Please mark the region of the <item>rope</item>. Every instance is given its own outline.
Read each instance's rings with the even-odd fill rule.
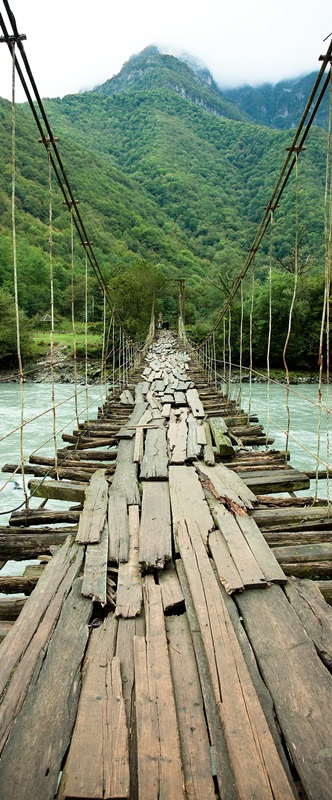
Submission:
[[[55,464],[55,470],[57,470],[57,454],[56,431],[56,419],[55,396],[54,360],[54,290],[53,267],[53,235],[52,182],[52,174],[50,152],[49,146],[47,150],[48,158],[48,181],[49,203],[49,264],[50,286],[50,303],[51,319],[50,342],[50,359],[51,381],[51,396],[52,406],[53,428],[53,437]]]
[[[243,334],[244,312],[244,302],[243,289],[243,285],[241,282],[240,293],[241,310],[240,319],[240,338],[239,347],[240,351],[239,356],[240,365],[239,374],[239,388],[238,403],[240,410],[242,407],[242,382],[243,372],[242,368],[243,352]]]
[[[106,338],[106,294],[104,290],[103,297],[103,333],[102,344],[101,367],[101,394],[104,390],[106,397],[107,395],[106,380],[107,380],[106,369],[106,349],[107,345]],[[104,412],[102,408],[102,415]]]
[[[253,264],[252,278],[251,295],[251,301],[249,321],[249,391],[248,414],[248,424],[249,422],[251,413],[252,395],[252,386],[253,364],[253,322],[254,300],[255,279],[254,266]]]
[[[89,421],[88,410],[89,406],[88,389],[88,261],[86,247],[85,250],[85,311],[84,330],[85,352],[85,384],[86,404],[87,424]]]
[[[232,352],[231,341],[232,325],[232,321],[231,308],[229,308],[228,319],[228,360],[229,364],[228,373],[228,386],[227,395],[229,401],[231,397],[231,387],[232,365]]]
[[[266,432],[266,449],[268,449],[268,443],[270,423],[270,419],[269,415],[270,411],[270,355],[271,349],[272,327],[272,255],[273,233],[273,212],[271,209],[270,237],[269,256],[269,325],[268,332],[267,355],[267,398],[268,418]]]
[[[78,428],[79,422],[77,394],[77,341],[76,334],[75,311],[75,291],[74,268],[74,241],[73,218],[73,208],[71,204],[70,209],[70,230],[71,252],[71,314],[72,324],[73,346],[73,365],[74,383],[75,409],[77,424]]]
[[[285,447],[285,458],[287,463],[288,444],[290,427],[290,417],[289,394],[290,376],[286,356],[291,332],[293,311],[297,292],[298,274],[298,155],[296,152],[295,188],[295,241],[294,264],[294,283],[293,294],[289,312],[288,328],[283,351],[283,360],[286,377],[286,400],[287,422],[287,427]]]

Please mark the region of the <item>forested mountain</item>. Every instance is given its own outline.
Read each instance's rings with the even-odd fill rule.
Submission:
[[[281,131],[250,120],[251,109],[238,107],[230,96],[221,92],[206,69],[196,69],[174,57],[160,54],[155,48],[149,48],[126,63],[120,73],[93,91],[44,101],[53,132],[59,139],[59,148],[97,257],[113,294],[114,302],[132,335],[143,334],[149,317],[151,296],[155,286],[165,316],[176,316],[176,278],[186,278],[186,314],[195,335],[208,328],[246,255],[293,136],[293,130]],[[30,316],[43,315],[49,310],[47,161],[27,105],[17,107],[16,132],[16,200],[20,307]],[[310,295],[320,283],[324,262],[324,197],[326,133],[321,127],[313,130],[305,153],[301,155],[299,174],[299,202],[300,259],[307,269],[303,284],[302,316],[298,325],[303,329],[303,314],[313,312]],[[12,294],[11,219],[10,211],[11,177],[11,105],[3,99],[0,103],[0,287]],[[291,292],[291,275],[294,246],[295,193],[293,180],[276,214],[273,238],[273,259],[280,294],[285,297],[285,309]],[[70,315],[70,242],[69,215],[54,184],[53,201],[55,297],[57,316]],[[266,321],[265,297],[269,240],[256,257],[257,297],[263,306],[260,312]],[[77,314],[83,312],[84,300],[80,275],[83,270],[82,248],[75,246]],[[96,319],[100,306],[100,293],[91,274],[90,290]],[[263,332],[257,328],[257,359]],[[302,349],[307,358],[308,342]]]

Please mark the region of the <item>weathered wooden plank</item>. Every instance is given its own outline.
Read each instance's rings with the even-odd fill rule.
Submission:
[[[249,486],[255,494],[270,494],[276,492],[296,491],[303,490],[310,488],[310,480],[306,474],[295,469],[284,471],[281,470],[277,473],[269,474],[265,476],[256,476],[244,478],[243,479],[247,486]]]
[[[306,580],[298,580],[294,578],[290,578],[285,588],[285,593],[288,599],[300,620],[305,630],[314,643],[317,651],[323,661],[330,670],[332,667],[332,608],[327,604],[323,598],[320,590],[314,581]]]
[[[230,594],[236,591],[244,591],[244,584],[224,538],[219,530],[211,531],[209,535],[209,546],[218,574],[219,578],[227,593]]]
[[[129,533],[128,520],[127,499],[125,493],[121,490],[117,491],[110,491],[108,499],[108,520],[109,540],[108,559],[114,563],[125,562],[128,560],[129,546]]]
[[[200,528],[202,537],[207,541],[208,535],[214,526],[212,518],[205,498],[203,489],[194,467],[182,466],[170,466],[169,471],[169,483],[172,511],[173,531],[176,538],[177,527],[180,519],[191,516],[195,518]]]
[[[22,800],[53,800],[63,757],[69,743],[75,719],[80,689],[79,672],[88,636],[88,621],[91,615],[92,603],[81,595],[81,579],[76,579],[71,592],[64,603],[57,627],[54,632],[42,664],[37,665],[29,693],[12,729],[11,734],[4,748],[0,764],[0,774],[1,790],[3,800],[12,800],[16,797]]]
[[[160,589],[154,582],[152,577],[146,576],[144,592],[144,600],[146,619],[147,663],[149,685],[154,688],[151,693],[156,699],[159,746],[159,792],[158,797],[162,800],[184,800],[184,790],[179,735],[173,691],[163,612]]]
[[[311,640],[305,632],[297,615],[279,586],[271,586],[263,592],[252,591],[243,593],[236,598],[263,677],[271,693],[282,731],[307,797],[311,800],[328,800],[330,796],[330,781],[332,761],[331,741],[332,677],[322,663]]]
[[[166,561],[170,560],[172,555],[171,524],[170,497],[168,484],[162,481],[156,481],[152,483],[148,482],[143,483],[142,510],[139,537],[139,561],[141,568],[149,570],[157,568],[162,570]]]
[[[171,414],[167,435],[170,458],[170,463],[175,464],[184,464],[186,460],[187,442],[187,434],[188,430],[187,425],[187,409],[182,409],[180,415],[175,415],[173,411]]]
[[[49,524],[66,523],[74,524],[79,521],[81,512],[76,510],[51,511],[47,509],[26,509],[23,511],[13,512],[8,523],[12,527],[17,527],[22,526],[26,527],[38,525],[44,526]]]
[[[208,421],[204,422],[204,430],[206,439],[206,443],[204,447],[204,463],[210,466],[214,466],[215,462],[215,456],[213,451],[212,442],[211,432],[210,427]]]
[[[119,440],[117,465],[112,484],[110,490],[110,494],[116,493],[121,490],[125,493],[128,505],[136,505],[140,503],[140,496],[137,479],[137,465],[134,461],[134,440]]]
[[[13,620],[0,620],[0,642],[2,642],[5,637],[8,633],[12,626],[13,626],[14,622]]]
[[[186,615],[166,618],[166,627],[172,676],[177,710],[186,793],[193,800],[215,800],[214,786],[212,777],[210,747],[205,718],[203,703],[192,640]]]
[[[124,699],[122,693],[122,685],[119,659],[114,657],[111,663],[107,662],[106,669],[107,701],[106,708],[106,728],[104,728],[104,743],[108,750],[108,756],[104,760],[105,780],[104,797],[113,800],[119,800],[119,798],[129,798],[130,785],[129,768],[128,735]]]
[[[159,765],[160,751],[155,688],[155,683],[150,683],[149,678],[145,637],[135,635],[134,642],[136,701],[137,746],[138,754],[137,762],[138,778],[138,794],[139,800],[155,800],[159,795]]]
[[[4,575],[0,574],[0,594],[4,593],[7,594],[20,594],[18,593],[30,594],[34,589],[38,580],[39,576],[13,575]]]
[[[129,550],[127,563],[120,563],[119,567],[115,615],[118,617],[134,617],[141,613],[142,595],[142,580],[139,567],[139,506],[129,506]]]
[[[141,479],[146,480],[157,479],[155,480],[167,479],[168,475],[168,465],[166,439],[166,429],[164,425],[164,420],[160,421],[156,420],[158,427],[153,430],[148,430],[146,434],[144,455],[141,463],[140,474]]]
[[[208,421],[214,442],[218,452],[220,455],[228,457],[234,455],[234,449],[229,438],[226,434],[224,430],[225,426],[223,422],[222,417],[218,417],[209,417]]]
[[[203,466],[200,462],[196,462],[194,466],[198,471],[198,475],[206,476],[213,486],[217,494],[221,497],[229,499],[235,505],[234,509],[236,512],[236,507],[252,509],[255,503],[257,502],[254,493],[247,487],[238,474],[233,472],[222,464],[218,464],[213,467]]]
[[[179,540],[182,558],[190,586],[203,640],[207,650],[216,699],[220,709],[239,798],[269,798],[275,800],[293,800],[294,796],[261,707],[227,609],[213,572],[212,567],[195,521],[186,520],[179,525]]]
[[[237,522],[245,538],[247,543],[250,548],[266,579],[270,583],[286,584],[287,579],[274,554],[268,545],[255,522],[255,520],[247,516],[243,517],[237,517]],[[332,547],[331,552],[332,555]]]
[[[89,486],[86,491],[85,501],[82,514],[80,518],[76,540],[77,543],[99,542],[105,524],[107,507],[108,484],[105,475],[105,471],[101,469],[94,473]]]
[[[84,569],[82,589],[82,594],[87,597],[91,597],[94,602],[98,602],[104,607],[107,603],[107,574],[108,552],[108,526],[106,521],[101,535],[100,542],[87,545]]]
[[[161,590],[163,609],[164,607],[164,612],[169,612],[173,609],[178,609],[184,603],[184,599],[179,580],[175,570],[173,561],[172,560],[166,563],[164,570],[159,574],[159,585]]]
[[[191,409],[192,413],[195,418],[204,418],[205,414],[203,406],[198,394],[197,389],[193,388],[187,390],[186,395],[188,405]]]
[[[136,429],[135,434],[134,454],[133,457],[134,462],[141,463],[143,457],[144,449],[144,429],[141,427]]]
[[[161,413],[164,418],[168,418],[170,417],[171,409],[171,403],[169,402],[165,402]]]
[[[262,570],[257,562],[240,529],[236,519],[224,506],[212,500],[209,505],[216,525],[222,533],[231,555],[245,587],[265,588],[267,582]]]
[[[198,445],[201,446],[205,446],[207,443],[205,428],[203,424],[196,424],[196,440]]]
[[[332,542],[323,543],[305,544],[285,546],[279,546],[273,549],[275,556],[279,563],[298,563],[304,563],[324,561],[328,561],[332,562]]]
[[[16,620],[19,615],[24,607],[26,603],[26,598],[16,597],[0,597],[0,620]]]
[[[186,397],[185,393],[177,390],[175,390],[174,393],[174,402],[176,406],[185,406],[186,404]]]
[[[198,427],[203,427],[197,425],[196,419],[190,413],[187,419],[188,430],[187,439],[187,460],[191,461],[198,458],[200,454],[201,450],[201,446],[197,443],[197,431]]]
[[[75,726],[58,793],[59,800],[73,799],[78,800],[85,800],[89,799],[100,800],[104,799],[104,759],[109,757],[107,736],[104,730],[106,723],[106,707],[107,697],[106,673],[105,664],[114,657],[117,623],[112,615],[108,615],[100,627],[92,630],[85,660],[82,687]]]
[[[38,629],[38,627],[47,614],[47,610],[52,602],[56,598],[55,603],[50,612],[50,625],[54,624],[53,612],[56,620],[60,612],[63,600],[68,592],[75,577],[80,571],[84,555],[83,549],[72,544],[72,538],[68,537],[66,542],[46,567],[35,589],[24,605],[20,604],[20,615],[16,624],[1,646],[0,696],[2,695],[8,683],[10,677],[14,670],[16,675],[18,662],[22,663],[24,654]],[[46,623],[43,633],[49,630]],[[2,619],[4,610],[0,609]]]
[[[254,509],[250,514],[255,520],[260,529],[265,529],[276,528],[280,530],[312,529],[314,523],[316,529],[331,528],[331,522],[330,509],[326,506],[306,506],[304,507],[278,508],[262,509]]]
[[[133,411],[128,420],[120,429],[117,434],[117,439],[129,439],[133,437],[135,432],[135,427],[140,421],[143,415],[147,408],[147,402],[143,401],[136,404]]]

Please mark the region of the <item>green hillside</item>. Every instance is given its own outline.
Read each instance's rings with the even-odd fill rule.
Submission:
[[[93,91],[44,101],[53,132],[59,139],[59,148],[99,263],[108,281],[120,315],[133,335],[143,336],[149,318],[152,289],[157,289],[159,307],[172,320],[176,315],[177,277],[186,278],[187,319],[195,336],[208,329],[246,255],[293,136],[293,131],[277,131],[250,121],[247,114],[223,96],[207,71],[198,72],[174,57],[161,55],[153,47],[127,61],[120,74]],[[28,317],[43,316],[49,309],[48,260],[48,204],[46,156],[27,105],[17,108],[17,226],[20,305]],[[308,280],[320,285],[324,261],[324,197],[326,132],[316,127],[300,163],[299,213],[301,236],[301,260],[309,266],[301,285],[306,293]],[[0,103],[0,289],[12,293],[11,223],[10,104],[2,99]],[[53,199],[55,298],[57,317],[70,316],[70,244],[69,215],[54,184]],[[287,264],[291,264],[294,247],[294,184],[289,187],[277,213],[273,241],[274,265],[281,282],[288,281]],[[83,313],[84,301],[81,276],[84,268],[81,249],[77,244],[75,254],[77,316]],[[268,241],[256,257],[258,296],[265,291]],[[100,314],[101,296],[92,274],[89,280],[95,320]]]

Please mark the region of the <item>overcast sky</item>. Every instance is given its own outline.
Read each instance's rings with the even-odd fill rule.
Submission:
[[[177,55],[187,52],[203,61],[221,86],[235,86],[247,83],[254,85],[265,82],[275,83],[284,78],[294,77],[319,69],[318,55],[326,52],[328,42],[322,42],[332,31],[331,0],[234,0],[125,0],[56,0],[55,4],[42,0],[9,0],[19,31],[28,36],[24,45],[40,94],[44,97],[54,97],[93,88],[119,72],[124,62],[133,54],[154,43],[164,51]],[[9,52],[5,44],[0,47],[0,96],[10,97]],[[6,17],[2,0],[0,0],[1,13]]]

